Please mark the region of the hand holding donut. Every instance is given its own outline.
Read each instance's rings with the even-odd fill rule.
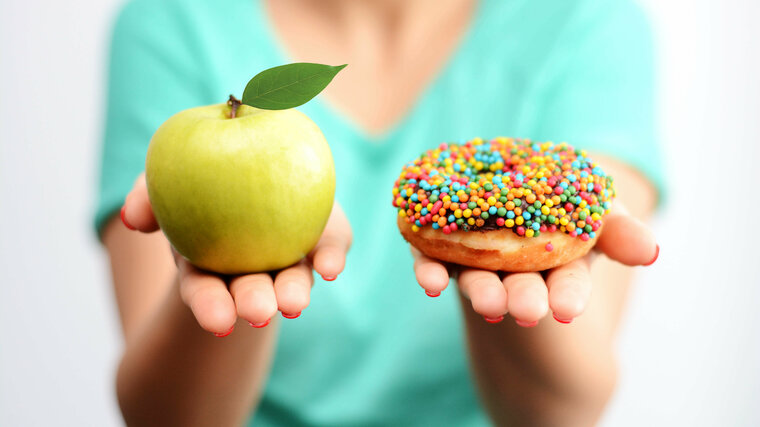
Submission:
[[[343,271],[346,254],[351,244],[352,236],[350,225],[340,206],[336,203],[322,235],[316,246],[306,258],[295,265],[279,271],[272,275],[268,273],[248,274],[231,277],[225,277],[197,269],[172,249],[177,266],[180,291],[183,301],[192,311],[200,326],[220,337],[230,334],[237,319],[242,317],[254,327],[265,327],[278,310],[287,318],[296,318],[309,304],[311,287],[313,283],[312,268],[327,281],[333,280]],[[121,212],[122,221],[128,228],[146,233],[159,230],[149,200],[144,174],[142,174],[127,197]]]
[[[508,312],[520,326],[532,327],[551,310],[555,319],[563,323],[568,323],[583,313],[589,298],[592,286],[590,269],[594,258],[599,253],[628,266],[650,265],[656,261],[659,251],[655,238],[647,226],[626,212],[621,206],[605,216],[605,230],[591,252],[569,263],[543,272],[499,273],[491,271],[447,265],[424,255],[412,246],[416,279],[428,295],[437,296],[447,287],[450,275],[458,276],[459,289],[470,301],[474,310],[490,322],[499,322]]]
[[[615,194],[614,182],[586,152],[568,145],[500,137],[487,141],[477,138],[462,144],[442,144],[405,165],[393,188],[393,205],[398,211],[398,227],[405,239],[412,245],[417,279],[429,296],[437,296],[447,285],[450,274],[444,264],[463,266],[458,278],[461,291],[472,302],[473,308],[491,322],[499,322],[508,311],[521,326],[532,327],[551,308],[557,321],[568,323],[583,311],[590,295],[591,285],[590,265],[597,250],[626,265],[649,265],[656,259],[659,249],[651,232],[620,206],[612,205]]]

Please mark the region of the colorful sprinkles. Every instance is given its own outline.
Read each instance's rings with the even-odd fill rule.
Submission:
[[[579,150],[566,143],[534,142],[529,140],[500,137],[489,141],[476,138],[463,144],[444,143],[435,149],[426,151],[422,156],[404,167],[393,188],[393,205],[415,232],[427,225],[446,234],[458,231],[489,230],[501,228],[512,229],[518,236],[535,237],[542,233],[559,231],[586,241],[595,238],[604,214],[609,212],[610,204],[615,195],[613,181],[583,150]],[[551,252],[554,246],[549,242],[545,248]]]

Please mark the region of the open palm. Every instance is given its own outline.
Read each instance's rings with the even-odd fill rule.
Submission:
[[[464,296],[470,300],[474,310],[490,322],[500,322],[508,312],[520,326],[532,327],[551,310],[556,320],[567,324],[583,312],[590,297],[592,285],[590,268],[595,257],[599,253],[628,266],[650,265],[656,261],[659,249],[654,236],[647,226],[632,216],[623,207],[619,206],[605,216],[604,230],[592,251],[585,256],[562,266],[543,272],[519,273],[503,273],[449,265],[427,257],[412,247],[412,253],[415,259],[414,267],[417,280],[429,296],[437,296],[447,287],[450,276],[457,276],[459,288]]]
[[[172,249],[178,270],[180,293],[184,302],[189,306],[201,327],[221,337],[231,333],[238,318],[243,318],[255,327],[265,327],[278,310],[287,318],[296,318],[309,304],[314,270],[326,280],[334,280],[344,267],[346,254],[351,244],[352,234],[348,221],[340,206],[336,202],[321,237],[316,246],[304,260],[292,266],[273,273],[262,273],[231,276],[223,276],[198,269]],[[121,213],[122,219],[127,227],[146,233],[154,232],[160,229],[150,206],[144,174],[137,179],[134,187],[128,195]]]

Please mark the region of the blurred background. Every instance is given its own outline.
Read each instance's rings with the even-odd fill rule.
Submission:
[[[756,218],[760,209],[760,61],[760,2],[752,0],[646,0],[641,2],[649,13],[658,40],[660,84],[659,116],[670,187],[669,199],[653,222],[662,250],[657,264],[640,271],[618,343],[622,373],[618,391],[603,419],[602,426],[760,426],[760,253]],[[113,376],[122,341],[105,256],[92,231],[91,221],[102,113],[106,49],[110,23],[122,0],[52,2],[44,0],[0,2],[0,329],[0,426],[83,425],[122,426],[113,388]],[[723,216],[711,209],[731,207]]]

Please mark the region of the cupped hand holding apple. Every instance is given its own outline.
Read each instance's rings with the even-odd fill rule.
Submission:
[[[145,232],[162,230],[171,244],[178,269],[181,295],[203,328],[222,337],[230,333],[238,316],[256,327],[264,327],[278,309],[287,318],[296,318],[308,304],[313,268],[327,280],[332,280],[342,271],[351,238],[350,226],[340,207],[333,204],[335,189],[334,165],[328,144],[317,125],[305,115],[293,109],[317,95],[345,65],[334,67],[320,64],[296,63],[273,68],[257,74],[246,86],[242,102],[231,96],[227,103],[193,108],[177,113],[161,125],[152,138],[147,152],[145,172],[137,181],[122,210],[122,219],[127,226]]]
[[[296,264],[273,273],[259,273],[230,276],[217,274],[199,269],[172,249],[178,269],[179,289],[182,299],[192,311],[202,328],[219,336],[225,336],[230,333],[237,319],[242,318],[255,327],[264,327],[278,310],[286,317],[297,317],[309,304],[314,270],[326,280],[334,280],[344,268],[346,255],[352,240],[351,226],[338,203],[333,206],[326,225],[316,245],[305,258]],[[127,226],[145,233],[150,233],[159,230],[148,195],[144,173],[142,173],[126,198],[121,218]]]

